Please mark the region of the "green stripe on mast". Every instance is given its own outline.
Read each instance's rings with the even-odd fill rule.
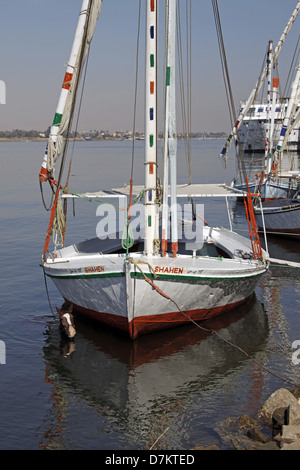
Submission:
[[[170,84],[170,71],[171,67],[169,66],[167,67],[166,80],[166,85],[169,86]]]
[[[62,116],[62,114],[58,113],[57,114],[56,112],[54,117],[53,124],[51,125],[55,126],[59,126],[61,122]]]

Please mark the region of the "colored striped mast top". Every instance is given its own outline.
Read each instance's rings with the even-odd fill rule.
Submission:
[[[145,95],[145,190],[144,199],[145,221],[144,244],[144,250],[145,254],[150,255],[158,251],[158,244],[154,241],[159,240],[158,225],[158,213],[156,203],[157,171],[157,0],[147,0],[146,5],[147,10],[146,19],[146,52]]]

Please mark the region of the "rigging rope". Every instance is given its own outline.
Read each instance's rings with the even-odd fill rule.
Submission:
[[[136,65],[135,84],[134,99],[133,120],[132,143],[131,167],[130,180],[130,191],[129,202],[127,210],[127,216],[126,221],[123,232],[122,239],[122,246],[126,251],[128,257],[128,250],[132,247],[134,243],[134,239],[132,229],[130,225],[132,198],[133,176],[134,167],[135,147],[135,137],[136,115],[137,94],[138,86],[138,80],[139,58],[140,29],[141,15],[141,0],[139,0],[138,19],[137,39],[136,54]]]
[[[49,206],[50,207],[47,207],[44,196],[43,189],[43,185],[41,180],[39,180],[40,190],[42,200],[43,204],[44,207],[47,212],[51,209],[53,202],[53,198],[55,193],[53,189],[53,184],[52,186],[49,179],[49,181],[52,191],[51,200]]]
[[[191,128],[192,106],[192,89],[191,56],[192,46],[191,48],[192,40],[192,5],[191,0],[186,2],[186,55],[187,59],[186,68],[186,88],[184,84],[183,71],[183,61],[181,27],[181,21],[180,4],[178,0],[177,5],[177,42],[178,58],[179,80],[181,103],[182,122],[184,139],[185,150],[189,184],[192,184],[191,169]],[[189,196],[188,199],[191,204],[192,210],[192,215],[194,222],[196,219],[196,213],[194,199]],[[187,100],[185,97],[185,87],[186,89]]]
[[[181,13],[179,0],[177,0],[177,38],[178,60],[179,80],[181,103],[181,108],[183,132],[188,173],[189,184],[192,184],[191,173],[191,144],[190,140],[191,130],[191,1],[189,9],[188,5],[188,1],[186,5],[186,32],[187,42],[186,46],[187,50],[186,79],[186,91],[187,99],[185,96],[185,88],[183,75],[183,61],[181,27]]]
[[[70,117],[67,128],[65,140],[65,143],[61,160],[61,164],[59,174],[57,187],[59,188],[61,183],[65,163],[71,128],[73,120],[76,101],[76,97],[79,84],[80,78],[83,62],[85,50],[85,45],[87,41],[89,22],[91,18],[90,12],[91,14],[92,4],[94,2],[90,2],[87,13],[87,20],[85,25],[81,49],[79,58],[78,67],[78,72],[77,78],[73,92],[74,94],[74,98],[71,105]]]
[[[227,60],[226,55],[220,18],[217,0],[212,0],[212,3],[216,28],[221,62],[223,76],[229,111],[230,117],[232,124],[232,128],[237,121],[232,91],[229,74]],[[240,147],[238,130],[237,129],[236,138],[237,140],[236,153],[239,171],[241,180],[246,181],[247,176],[242,152]]]
[[[78,110],[77,117],[74,134],[72,149],[71,158],[70,157],[69,168],[65,186],[67,189],[69,182],[70,174],[73,157],[74,154],[75,140],[77,133],[82,103],[87,73],[88,64],[89,58],[90,49],[89,47],[85,66],[85,69],[80,98],[79,102],[79,106]]]

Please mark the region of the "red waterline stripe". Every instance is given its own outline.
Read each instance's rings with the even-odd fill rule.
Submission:
[[[182,312],[170,312],[165,314],[155,315],[146,315],[135,318],[129,323],[127,316],[121,316],[103,312],[99,312],[94,310],[78,306],[73,304],[74,309],[83,314],[89,317],[119,330],[121,330],[129,334],[130,338],[134,340],[141,335],[174,327],[186,324],[190,322],[189,318],[197,322],[220,315],[230,311],[246,301],[246,298],[240,301],[226,305],[212,308],[202,309],[197,309],[185,311],[184,313],[190,318],[185,317]],[[72,303],[66,299],[65,299],[68,303]]]

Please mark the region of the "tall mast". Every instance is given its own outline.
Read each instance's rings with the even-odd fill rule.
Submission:
[[[77,85],[79,81],[82,69],[94,31],[95,27],[101,8],[102,0],[83,0],[76,29],[71,51],[67,65],[62,87],[52,125],[50,130],[50,134],[39,177],[41,181],[47,181],[50,177],[54,178],[55,163],[60,154],[63,144],[63,135],[72,117],[72,113],[73,103],[75,99]],[[86,44],[82,44],[85,33],[87,37]],[[80,57],[82,59],[80,65]]]
[[[145,105],[145,192],[144,200],[145,220],[144,250],[146,255],[151,255],[156,251],[155,240],[158,239],[158,216],[155,201],[156,197],[157,175],[157,0],[147,0],[146,25],[146,71],[145,78],[146,82]]]
[[[280,105],[279,98],[279,77],[273,77],[272,80],[272,103],[271,120],[270,137],[271,135],[270,146],[270,150],[273,154],[274,135],[275,123],[275,118],[277,110],[277,105]]]
[[[266,125],[265,148],[265,170],[267,170],[269,158],[270,158],[270,154],[272,150],[270,146],[271,146],[271,125],[270,121],[271,111],[271,90],[272,70],[272,66],[273,62],[272,58],[273,50],[273,43],[271,39],[269,42],[267,58],[267,80],[268,84],[267,91],[267,97],[266,120]]]
[[[168,171],[170,165],[171,224],[171,230],[172,252],[175,257],[178,250],[178,236],[177,213],[177,196],[176,192],[177,178],[177,163],[176,159],[177,149],[176,126],[176,112],[175,89],[175,65],[176,43],[176,0],[167,0],[166,5],[166,12],[167,18],[166,25],[167,29],[166,60],[166,80],[165,103],[165,108],[164,165],[163,207],[162,230],[162,254],[165,256],[167,239],[168,235],[167,231],[168,217],[167,213],[168,205]]]

